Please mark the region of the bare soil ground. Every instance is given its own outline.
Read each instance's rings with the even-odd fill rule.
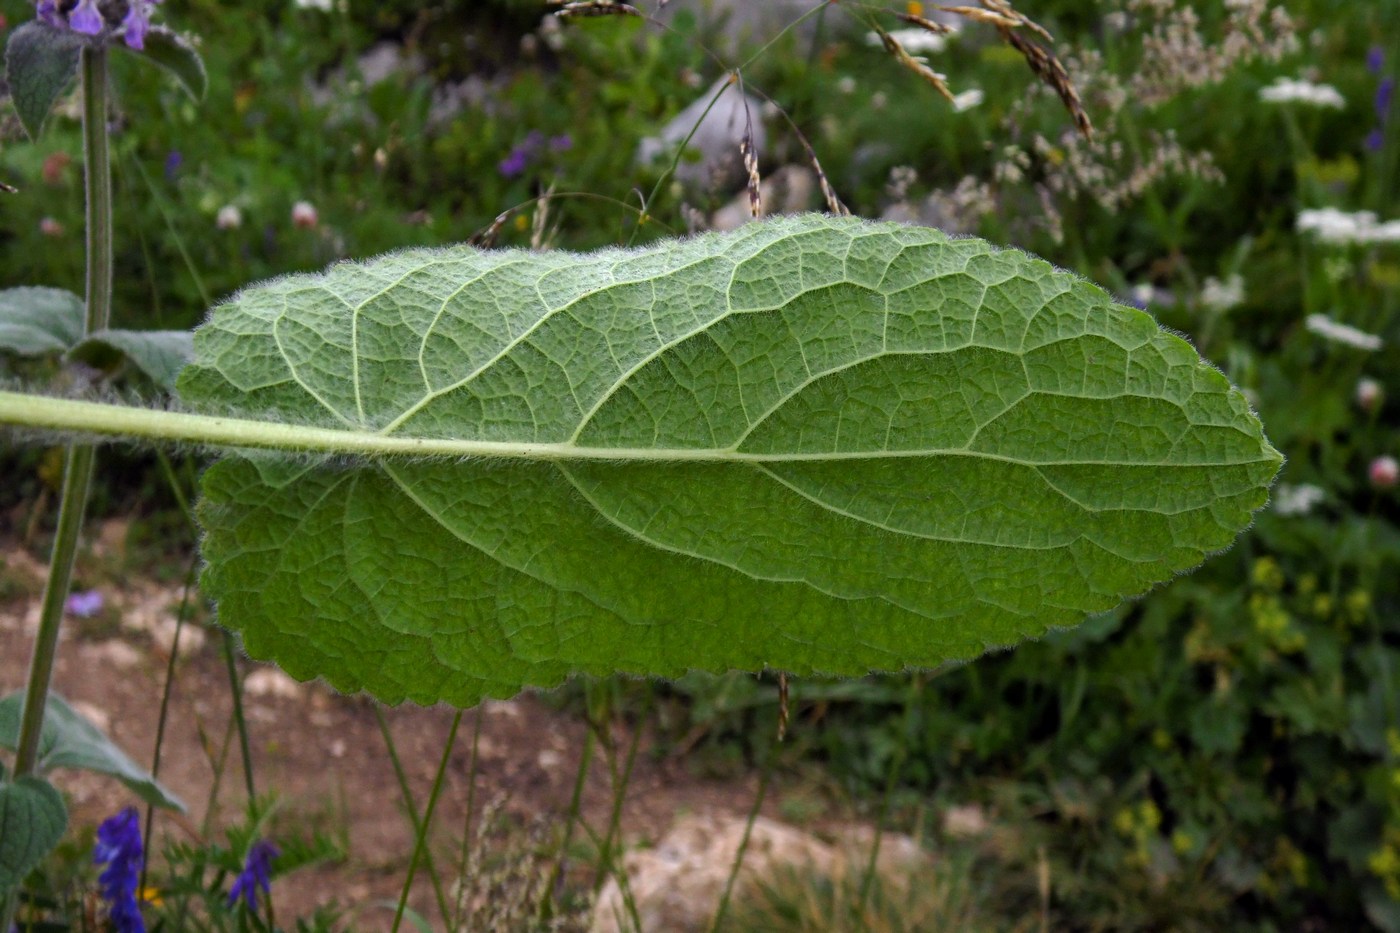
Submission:
[[[257,792],[274,792],[280,801],[278,829],[297,834],[319,829],[348,842],[345,860],[304,869],[273,887],[280,922],[307,914],[319,904],[339,902],[357,929],[387,929],[390,912],[377,902],[397,899],[414,840],[372,700],[339,695],[320,683],[298,684],[271,667],[240,657]],[[181,584],[112,572],[126,527],[120,521],[95,527],[78,569],[104,597],[105,607],[96,619],[68,619],[56,669],[55,689],[97,723],[137,762],[150,766]],[[474,789],[477,812],[491,800],[524,831],[541,823],[556,836],[568,809],[588,726],[580,715],[528,694],[507,702],[489,702],[465,715],[450,758],[432,837],[438,852],[454,851],[461,840],[471,778],[471,743],[476,717],[482,720]],[[199,841],[205,824],[214,839],[224,841],[220,828],[240,819],[246,798],[237,741],[232,741],[221,772],[216,762],[231,723],[231,693],[217,629],[207,623],[183,629],[158,777],[190,806],[186,816],[157,818],[156,838]],[[657,839],[679,814],[744,815],[752,804],[758,783],[753,775],[721,781],[694,776],[683,760],[654,756],[645,737],[622,803],[622,833],[629,841]],[[0,696],[23,687],[45,571],[43,554],[30,553],[10,534],[0,534]],[[455,714],[452,709],[406,706],[384,710],[418,807],[424,806]],[[61,773],[54,779],[70,798],[70,827],[94,826],[124,806],[139,802],[116,781],[89,774]],[[614,797],[605,754],[595,753],[582,796],[582,814],[600,833],[606,828]],[[436,915],[430,888],[421,872],[409,904],[429,917]],[[616,722],[611,731],[622,757],[631,738],[628,725]],[[443,863],[444,884],[452,884],[451,868]]]

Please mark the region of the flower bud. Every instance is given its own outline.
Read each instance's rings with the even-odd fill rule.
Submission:
[[[242,217],[240,209],[236,205],[228,204],[219,209],[216,216],[216,227],[221,230],[230,230],[239,228],[242,223]]]
[[[1378,489],[1389,489],[1395,487],[1400,479],[1400,466],[1395,457],[1384,455],[1374,459],[1369,466],[1368,475],[1372,486]]]
[[[299,201],[294,204],[291,213],[291,219],[294,226],[303,229],[315,229],[318,224],[318,214],[316,208],[310,203],[306,201]]]
[[[1384,390],[1380,382],[1376,379],[1365,377],[1357,381],[1354,397],[1356,405],[1364,412],[1371,413],[1377,410],[1384,400]]]

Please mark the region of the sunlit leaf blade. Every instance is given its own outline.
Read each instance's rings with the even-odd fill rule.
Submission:
[[[60,841],[67,825],[67,813],[61,794],[43,778],[25,775],[8,784],[0,784],[0,897],[14,889]]]
[[[38,762],[41,772],[60,767],[85,770],[114,777],[144,801],[155,806],[184,811],[184,804],[145,769],[138,765],[99,729],[58,695],[50,694],[46,703],[44,720],[38,751]],[[17,747],[24,699],[23,691],[17,691],[0,700],[0,747],[13,750]]]
[[[204,481],[206,585],[250,652],[292,672],[395,701],[470,703],[585,672],[675,676],[689,669],[776,669],[849,675],[959,660],[1075,623],[1196,565],[1247,526],[1281,463],[1243,397],[1185,343],[1087,283],[1022,253],[919,228],[806,215],[632,252],[564,253],[413,251],[252,288],[218,310],[196,337],[196,359],[179,384],[192,408],[393,435],[461,439],[463,459],[312,464],[233,456],[208,471]],[[496,442],[527,459],[491,459],[477,442]]]
[[[0,290],[0,350],[24,356],[66,351],[81,338],[84,324],[85,306],[82,298],[65,290],[47,287],[19,287]]]
[[[193,356],[192,334],[187,331],[161,331],[109,330],[98,331],[84,339],[69,352],[70,358],[83,361],[107,370],[125,359],[161,388],[173,391],[178,374]]]
[[[75,32],[55,28],[36,20],[22,24],[9,35],[5,53],[6,77],[17,115],[30,139],[36,138],[55,101],[69,88],[76,74],[83,38]]]

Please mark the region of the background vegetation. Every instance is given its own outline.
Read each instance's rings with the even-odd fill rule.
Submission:
[[[1025,3],[1023,10],[1048,27],[1099,131],[1091,143],[1077,137],[1058,100],[990,30],[969,25],[930,61],[957,91],[981,89],[983,102],[958,113],[866,37],[875,7],[836,4],[776,40],[742,75],[793,121],[764,108],[763,175],[807,161],[792,126],[800,127],[851,212],[933,223],[1022,247],[1106,285],[1184,333],[1254,399],[1274,444],[1290,458],[1273,506],[1233,550],[1136,604],[1070,631],[957,669],[844,683],[794,683],[789,742],[769,761],[778,708],[775,682],[734,675],[602,688],[714,770],[775,766],[781,780],[840,790],[894,826],[922,829],[956,849],[988,927],[1012,926],[1040,908],[1044,873],[1054,878],[1053,927],[1068,929],[1400,929],[1400,496],[1377,464],[1400,453],[1400,239],[1379,225],[1400,219],[1400,111],[1389,88],[1400,73],[1400,6],[1326,0],[1190,5],[1154,0]],[[724,30],[695,4],[674,2],[662,30],[635,18],[601,17],[558,23],[529,1],[311,4],[168,0],[164,21],[204,36],[210,95],[197,107],[160,75],[118,57],[121,113],[114,130],[118,228],[116,326],[191,327],[212,302],[253,280],[409,245],[464,241],[493,227],[495,243],[579,249],[695,228],[743,189],[685,189],[635,161],[636,147],[723,75]],[[0,179],[23,189],[0,204],[0,282],[80,289],[82,214],[78,128],[71,108],[33,145],[21,143],[7,114]],[[95,512],[136,512],[159,528],[176,508],[152,462],[130,454],[99,491]],[[7,452],[2,506],[36,502],[57,481],[43,454]],[[1272,101],[1263,92],[1282,76],[1334,87],[1339,100]],[[950,834],[948,807],[976,805],[993,827],[970,842]],[[1329,230],[1308,229],[1306,210],[1347,211]],[[10,26],[30,18],[30,4],[0,3]],[[649,221],[634,232],[643,194]]]

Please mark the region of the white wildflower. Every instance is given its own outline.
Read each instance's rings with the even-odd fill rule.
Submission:
[[[1244,302],[1244,291],[1242,275],[1232,273],[1223,282],[1213,277],[1207,277],[1199,297],[1201,304],[1207,308],[1220,312],[1228,311]]]
[[[1318,84],[1303,80],[1280,77],[1272,84],[1260,90],[1259,95],[1261,100],[1273,103],[1299,103],[1326,108],[1341,109],[1345,108],[1345,100],[1336,88],[1327,84]]]
[[[956,112],[964,112],[982,104],[985,98],[985,94],[981,89],[973,88],[955,95],[952,101],[952,109]]]
[[[1378,380],[1368,377],[1363,377],[1356,383],[1354,398],[1356,405],[1362,410],[1369,413],[1375,411],[1382,404],[1385,395],[1384,388]]]
[[[846,75],[837,80],[837,89],[840,93],[848,95],[854,93],[858,84],[853,76]]]
[[[227,204],[219,209],[216,216],[216,227],[221,230],[229,230],[241,227],[242,221],[241,211],[235,204]]]
[[[1327,496],[1325,490],[1318,486],[1310,484],[1300,484],[1294,485],[1280,484],[1274,489],[1273,500],[1273,511],[1282,516],[1296,516],[1308,514],[1317,505],[1326,500]]]
[[[922,53],[939,53],[947,47],[947,37],[918,28],[893,30],[888,33],[890,37],[912,55]],[[880,34],[873,32],[866,34],[866,44],[873,46],[882,46],[884,41]]]
[[[1305,321],[1305,325],[1308,330],[1328,340],[1361,350],[1374,351],[1380,349],[1383,342],[1379,336],[1362,331],[1349,325],[1338,322],[1323,314],[1310,314]]]
[[[294,0],[294,5],[300,9],[311,9],[329,12],[333,9],[333,0]]]
[[[1297,217],[1296,228],[1301,232],[1314,233],[1321,241],[1331,243],[1361,243],[1400,242],[1400,219],[1380,223],[1375,213],[1369,211],[1345,212],[1332,207],[1301,211]]]

